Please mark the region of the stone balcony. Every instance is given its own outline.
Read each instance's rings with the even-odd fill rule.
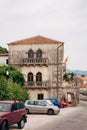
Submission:
[[[49,62],[48,58],[23,58],[22,61],[22,63],[20,64],[25,65],[44,65],[48,66],[48,62]]]
[[[25,87],[28,89],[48,89],[49,85],[48,81],[41,81],[43,82],[39,81],[36,82],[32,81],[28,81],[25,83]]]

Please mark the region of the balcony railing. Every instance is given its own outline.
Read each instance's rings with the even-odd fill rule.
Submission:
[[[28,81],[25,83],[25,87],[28,89],[32,88],[33,89],[39,88],[40,89],[48,89],[49,83],[48,85],[48,81],[42,81],[44,82],[38,81],[36,82],[32,81]]]
[[[48,58],[23,58],[22,60],[22,64],[25,65],[48,65]]]

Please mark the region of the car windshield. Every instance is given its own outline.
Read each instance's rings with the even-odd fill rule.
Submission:
[[[10,111],[10,104],[8,103],[0,103],[0,112],[6,112]]]
[[[47,103],[51,105],[53,105],[53,103],[51,101],[47,100]]]
[[[43,101],[49,105],[53,105],[53,103],[49,100],[45,100],[47,101]]]

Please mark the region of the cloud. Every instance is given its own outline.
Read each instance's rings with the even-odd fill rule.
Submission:
[[[39,0],[0,0],[0,45],[6,46],[7,45],[6,43],[25,38],[37,35],[39,34],[57,40],[64,41],[65,43],[65,50],[64,54],[66,58],[66,56],[71,56],[70,60],[71,59],[68,64],[71,68],[82,68],[81,65],[79,64],[82,64],[83,68],[86,69],[87,69],[86,65],[87,61],[81,62],[80,59],[81,56],[83,60],[86,55],[87,45],[87,0]],[[78,64],[76,67],[76,63]]]

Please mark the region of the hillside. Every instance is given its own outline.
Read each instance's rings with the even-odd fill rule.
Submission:
[[[83,75],[87,77],[87,71],[75,70],[73,70],[67,69],[67,72],[72,72],[79,75]]]
[[[8,53],[8,50],[7,49],[0,46],[0,54]]]

